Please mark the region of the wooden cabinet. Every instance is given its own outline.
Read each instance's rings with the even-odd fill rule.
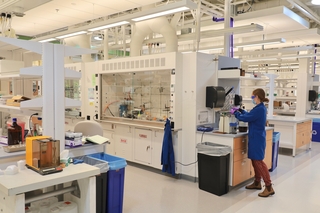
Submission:
[[[273,144],[272,140],[273,134],[273,130],[268,130],[266,133],[266,143],[265,156],[264,161],[267,166],[268,169],[271,169],[272,165],[272,148]]]
[[[234,186],[250,178],[250,168],[251,162],[247,155],[248,145],[248,143],[247,136],[241,136],[243,137],[234,138],[233,147],[233,170],[232,174],[233,174],[232,180],[233,186]]]
[[[304,118],[284,116],[271,116],[273,117],[268,117],[269,125],[272,125],[274,127],[274,131],[282,133],[281,134],[279,143],[279,147],[283,148],[292,149],[292,156],[295,156],[298,149],[306,148],[307,149],[311,148],[311,142],[312,122],[311,118]]]
[[[234,138],[233,143],[233,159],[232,186],[234,186],[247,180],[254,176],[254,172],[251,161],[248,157],[248,140],[247,136],[240,136],[242,137]],[[273,130],[267,130],[266,133],[266,145],[265,156],[264,161],[269,169],[271,168],[272,164],[272,140]]]
[[[310,143],[311,139],[311,121],[306,121],[308,122],[305,122],[297,124],[296,137],[296,148],[298,148],[305,145]]]

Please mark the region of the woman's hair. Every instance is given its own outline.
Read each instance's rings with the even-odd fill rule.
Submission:
[[[259,88],[257,89],[256,89],[251,93],[254,95],[259,97],[257,98],[259,98],[261,102],[269,102],[269,99],[265,97],[265,93],[263,89]]]

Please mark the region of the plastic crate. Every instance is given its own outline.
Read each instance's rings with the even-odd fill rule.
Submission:
[[[108,162],[109,167],[109,171],[107,173],[107,187],[106,206],[107,204],[106,211],[108,213],[122,213],[123,209],[123,203],[124,183],[125,171],[125,167],[127,164],[125,159],[110,155],[103,153],[95,153],[97,154],[92,154],[87,156],[94,158],[104,161]]]

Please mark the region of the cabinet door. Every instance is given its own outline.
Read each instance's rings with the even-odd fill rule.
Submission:
[[[152,166],[155,168],[162,169],[161,160],[162,147],[164,132],[163,130],[153,130],[152,147]]]
[[[132,127],[124,125],[115,125],[115,132],[114,136],[115,148],[115,152],[117,156],[124,158],[127,160],[132,161],[133,159],[133,140]]]
[[[251,163],[250,159],[246,158],[247,159],[244,159],[237,161],[234,162],[233,171],[233,186],[234,186],[247,180],[250,178]]]
[[[151,164],[151,143],[152,139],[151,134],[152,136],[152,131],[149,129],[145,129],[135,128],[134,133],[134,161],[138,161],[149,165]]]
[[[106,144],[106,145],[105,149],[106,147],[105,153],[112,155],[113,155],[117,154],[115,152],[115,145],[113,137],[114,137],[114,131],[104,130],[103,131],[103,136],[109,139],[109,140]]]

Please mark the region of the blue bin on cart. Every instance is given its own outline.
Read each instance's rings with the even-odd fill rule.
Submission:
[[[273,136],[272,140],[273,144],[272,149],[272,164],[271,169],[269,169],[270,172],[274,171],[277,166],[278,160],[279,145],[280,137],[280,132],[273,132]]]
[[[110,155],[103,153],[98,153],[94,154],[91,154],[87,156],[98,159],[104,161],[108,162],[109,168],[108,172],[106,173],[107,175],[107,189],[106,202],[107,204],[106,213],[122,213],[123,209],[123,201],[124,187],[125,167],[127,164],[125,159]]]
[[[312,141],[315,142],[320,142],[320,119],[314,118],[312,124]]]

